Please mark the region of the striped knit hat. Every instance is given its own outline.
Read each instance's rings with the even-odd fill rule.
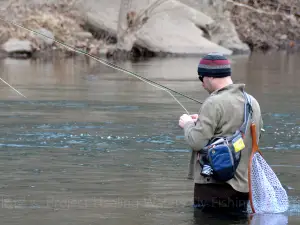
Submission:
[[[228,76],[232,75],[231,74],[231,68],[229,60],[223,55],[219,53],[209,53],[201,59],[199,64],[198,67],[198,75],[204,77],[204,76],[220,78]]]

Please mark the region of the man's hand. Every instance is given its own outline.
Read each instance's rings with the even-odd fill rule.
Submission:
[[[179,122],[179,126],[182,128],[184,128],[184,126],[186,123],[192,121],[190,122],[194,122],[195,119],[194,119],[190,116],[186,114],[184,114],[180,117]]]
[[[191,115],[191,117],[196,124],[197,119],[198,121],[198,117],[199,115],[198,114],[195,114]]]

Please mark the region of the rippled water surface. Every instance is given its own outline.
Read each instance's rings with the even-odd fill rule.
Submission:
[[[1,62],[1,77],[7,81],[24,94],[28,99],[19,96],[12,90],[2,83],[0,91],[0,155],[1,179],[0,186],[1,200],[0,215],[2,224],[125,224],[172,224],[176,225],[191,224],[248,224],[248,220],[236,218],[220,218],[207,215],[195,215],[192,207],[193,183],[186,179],[189,151],[183,138],[183,131],[177,126],[179,117],[185,112],[170,95],[123,73],[115,71],[96,62],[80,58],[47,62],[8,59]],[[260,145],[266,159],[275,171],[288,192],[291,203],[289,211],[285,214],[251,218],[251,224],[299,224],[300,220],[299,214],[300,210],[298,197],[300,192],[299,178],[300,174],[300,107],[299,100],[300,96],[299,55],[276,54],[270,55],[255,54],[250,57],[233,57],[233,81],[246,83],[248,91],[257,98],[261,106],[266,131]],[[116,64],[202,101],[208,96],[197,79],[196,72],[198,58],[176,58],[174,59],[156,59],[134,63],[124,62]],[[200,105],[185,98],[178,97],[190,113],[198,112]]]

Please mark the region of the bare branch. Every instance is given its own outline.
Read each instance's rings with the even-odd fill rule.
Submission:
[[[277,10],[275,12],[271,11],[270,12],[255,8],[246,4],[236,2],[232,0],[226,0],[226,2],[230,3],[236,6],[242,7],[252,11],[256,12],[260,14],[264,14],[272,16],[280,15],[281,16],[287,16],[287,14],[278,12],[281,6],[281,5],[279,2]],[[296,12],[293,14],[296,16],[300,16],[300,14]],[[290,11],[292,12],[292,8],[294,7],[291,7]]]
[[[233,4],[236,6],[237,6],[249,9],[249,10],[254,11],[261,14],[265,14],[274,16],[275,15],[285,15],[285,14],[273,12],[269,12],[259,9],[253,7],[242,3],[238,3],[232,0],[227,0],[225,1]]]

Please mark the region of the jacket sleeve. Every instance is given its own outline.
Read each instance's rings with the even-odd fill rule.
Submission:
[[[196,123],[190,122],[186,123],[184,127],[184,133],[185,139],[190,147],[195,151],[199,151],[208,144],[209,140],[214,136],[215,132],[216,129],[220,119],[220,114],[216,105],[215,103],[214,105],[212,100],[209,100],[205,101],[200,110],[198,119]]]

